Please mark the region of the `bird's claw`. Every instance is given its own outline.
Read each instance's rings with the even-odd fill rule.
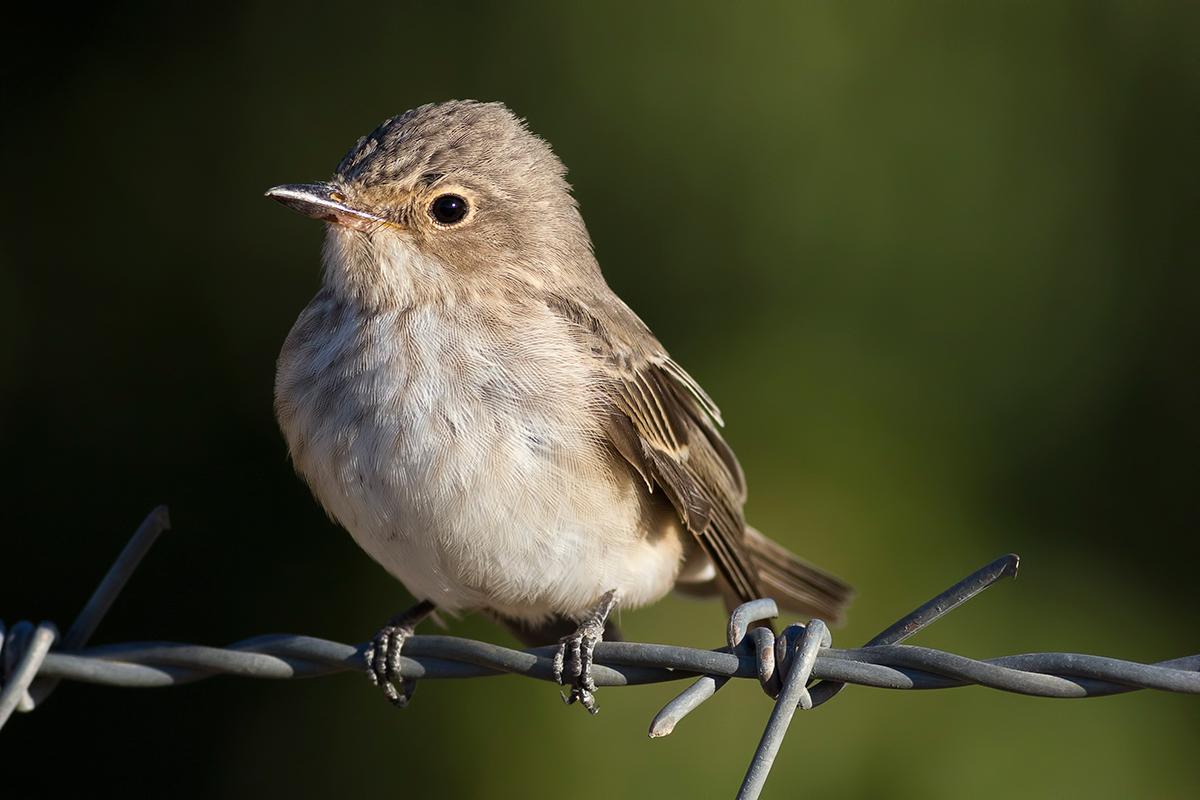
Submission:
[[[372,684],[380,687],[386,699],[396,708],[405,708],[415,689],[415,681],[404,681],[400,672],[400,655],[404,642],[414,632],[412,627],[400,626],[389,623],[378,632],[369,645],[365,653],[365,657],[368,666],[367,673]]]
[[[416,625],[433,611],[434,603],[423,601],[388,621],[369,643],[364,653],[368,676],[373,685],[380,687],[386,699],[397,708],[405,708],[415,691],[415,680],[405,681],[401,674],[400,656],[405,641],[414,633]]]
[[[591,674],[595,646],[603,639],[604,623],[589,619],[583,623],[577,631],[561,639],[554,660],[554,672],[556,681],[561,684],[570,684],[571,688],[569,696],[563,695],[564,701],[569,705],[579,701],[592,715],[597,712],[594,697],[594,693],[597,687]]]
[[[598,712],[593,694],[597,688],[591,673],[595,647],[602,641],[607,617],[615,604],[615,590],[604,595],[599,604],[593,609],[575,632],[561,639],[553,660],[554,679],[561,685],[570,684],[570,695],[562,695],[565,703],[569,705],[579,701],[592,715]]]

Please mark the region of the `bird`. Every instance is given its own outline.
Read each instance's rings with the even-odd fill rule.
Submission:
[[[729,608],[770,593],[784,610],[840,624],[854,592],[847,583],[801,559],[745,524],[743,469],[717,429],[724,424],[718,407],[606,283],[561,160],[504,103],[457,100],[425,105],[386,120],[349,150],[327,182],[278,185],[265,193],[286,207],[326,223],[320,289],[288,333],[277,362],[275,411],[295,469],[330,516],[419,602],[384,625],[366,649],[367,675],[398,708],[409,702],[415,682],[400,678],[399,652],[420,621],[436,610],[487,615],[529,646],[556,644],[555,676],[587,710],[596,713],[591,655],[600,640],[621,638],[609,614],[654,603],[671,591],[723,598]]]

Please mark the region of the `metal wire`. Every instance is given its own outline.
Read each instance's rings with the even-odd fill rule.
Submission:
[[[1070,653],[1038,653],[977,660],[946,652],[899,643],[1001,578],[1016,575],[1017,557],[1010,555],[996,560],[910,613],[862,647],[848,650],[832,648],[828,630],[820,620],[788,626],[778,638],[754,623],[776,616],[775,602],[762,599],[739,607],[731,617],[725,647],[709,650],[645,643],[602,642],[595,649],[593,677],[597,686],[623,686],[701,677],[659,713],[649,731],[651,737],[667,736],[680,720],[732,678],[754,679],[777,700],[738,797],[758,798],[794,712],[820,706],[848,684],[894,689],[932,689],[974,685],[1040,697],[1078,698],[1109,695],[1145,689],[1200,695],[1200,654],[1152,664]],[[260,636],[222,648],[167,642],[141,642],[86,648],[82,646],[154,539],[168,527],[166,508],[158,508],[146,519],[57,650],[58,633],[52,624],[17,623],[9,632],[0,625],[0,727],[14,710],[33,711],[60,679],[130,687],[164,686],[190,682],[220,674],[273,679],[312,677],[348,670],[363,671],[366,644],[350,645],[297,635]],[[414,636],[405,641],[399,667],[405,680],[459,679],[514,674],[554,682],[554,646],[518,651],[492,644],[446,636]]]

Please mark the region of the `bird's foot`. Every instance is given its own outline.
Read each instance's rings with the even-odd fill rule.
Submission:
[[[414,633],[415,627],[434,610],[435,604],[425,599],[392,619],[380,630],[369,644],[365,652],[368,676],[373,684],[380,687],[386,699],[397,708],[405,708],[415,689],[415,680],[403,681],[400,671],[400,654],[405,640]]]
[[[568,705],[578,701],[592,714],[598,713],[593,694],[597,688],[591,674],[594,648],[602,641],[607,617],[617,603],[616,590],[610,590],[604,594],[599,603],[589,611],[575,632],[561,639],[553,663],[555,678],[559,684],[565,684],[564,672],[569,679],[571,687],[569,696],[563,695],[564,702]]]

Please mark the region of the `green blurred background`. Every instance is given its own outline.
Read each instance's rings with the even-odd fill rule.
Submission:
[[[0,613],[6,621],[52,619],[65,629],[139,521],[156,503],[169,503],[174,522],[95,636],[96,643],[159,639],[219,645],[273,631],[362,642],[410,598],[325,517],[290,468],[270,410],[275,355],[291,323],[316,289],[321,227],[261,197],[268,186],[327,178],[346,149],[384,118],[425,102],[464,97],[505,101],[564,158],[610,283],[720,404],[751,486],[748,519],[782,543],[855,583],[860,597],[834,643],[853,647],[974,568],[1010,550],[1024,557],[1020,580],[997,587],[913,640],[976,657],[1059,649],[1154,661],[1197,652],[1200,449],[1200,197],[1200,16],[1196,2],[1121,3],[661,5],[208,3],[188,6],[129,1],[80,8],[52,3],[5,12],[0,262],[0,425],[4,576]],[[514,678],[422,684],[410,709],[394,712],[358,674],[290,684],[221,679],[159,691],[64,685],[42,710],[11,721],[0,748],[8,775],[39,782],[38,795],[110,788],[175,796],[732,797],[771,707],[754,685],[730,686],[660,742],[644,736],[652,715],[681,685],[601,691],[597,718],[561,704],[555,687]],[[1143,693],[1090,701],[1045,701],[976,689],[920,694],[855,689],[793,724],[765,796],[910,797],[1180,797],[1200,795],[1200,698]],[[720,607],[671,598],[622,618],[631,639],[709,647],[723,640]],[[484,620],[465,618],[450,633],[512,643]]]

